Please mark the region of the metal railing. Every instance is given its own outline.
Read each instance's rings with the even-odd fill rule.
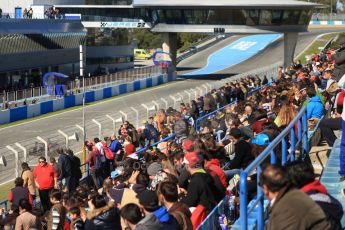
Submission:
[[[90,77],[85,77],[85,91],[92,91],[98,89],[112,86],[123,83],[141,79],[162,74],[164,72],[160,66],[150,66],[146,67],[137,68],[121,71],[114,73],[106,75]],[[41,86],[40,87],[36,87],[13,91],[0,93],[0,105],[2,109],[4,109],[3,102],[6,101],[9,103],[8,108],[18,107],[23,105],[23,104],[26,99],[27,104],[31,104],[32,100],[37,100],[41,102],[49,100],[56,98],[56,95],[48,95],[45,87]],[[77,81],[68,81],[66,89],[67,87],[66,95],[74,94],[77,89]],[[82,78],[80,81],[78,89],[81,90],[83,86]]]
[[[282,153],[281,164],[285,165],[289,157],[292,162],[296,159],[295,153],[297,148],[301,149],[300,156],[308,154],[309,150],[308,133],[308,129],[306,107],[303,107],[297,115],[283,131],[275,138],[255,160],[241,173],[240,178],[240,222],[242,230],[247,230],[248,226],[248,216],[253,210],[256,205],[258,205],[257,228],[259,230],[264,230],[264,195],[261,186],[259,186],[259,178],[261,171],[261,164],[266,158],[270,157],[271,164],[276,164],[277,162],[276,148],[281,144]],[[248,211],[247,188],[247,178],[255,169],[257,174],[257,196],[253,203],[252,208]],[[295,128],[295,124],[299,124],[297,130]],[[288,143],[290,143],[290,149],[288,149]],[[296,137],[296,131],[297,131],[297,138]]]

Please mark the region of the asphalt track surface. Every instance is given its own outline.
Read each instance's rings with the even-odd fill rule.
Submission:
[[[78,123],[81,124],[82,120],[82,108],[69,111],[56,115],[1,129],[0,130],[0,147],[20,141],[31,139],[35,139],[37,135],[43,137],[47,134],[57,132],[58,129],[63,129],[68,126],[73,126]],[[197,86],[204,83],[214,80],[210,77],[202,80],[198,79],[179,81],[142,92],[138,92],[94,105],[86,106],[86,120],[88,121],[95,117],[116,112],[124,108],[131,106],[137,106],[145,102],[158,99],[164,96]],[[243,72],[251,70],[275,63],[283,58],[283,41],[279,41],[265,49],[265,50],[248,60],[242,63],[219,72],[221,74],[229,75]],[[243,36],[233,36],[183,61],[178,65],[179,73],[189,72],[202,67],[206,64],[208,56],[214,52],[230,44]],[[328,29],[320,28],[318,29],[313,29],[308,33],[304,33],[300,34],[296,50],[296,54],[300,53],[317,35],[328,32],[332,32],[342,30],[338,28],[334,28]]]

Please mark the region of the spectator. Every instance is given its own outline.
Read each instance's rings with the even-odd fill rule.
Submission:
[[[86,163],[89,164],[90,169],[90,173],[94,186],[94,187],[97,191],[98,189],[101,185],[103,182],[103,175],[101,167],[101,162],[100,153],[97,148],[93,146],[93,144],[87,141],[86,141],[85,145],[87,149],[89,152],[89,157]]]
[[[111,137],[111,141],[109,145],[109,147],[113,153],[115,155],[119,155],[120,153],[120,151],[122,148],[121,142],[117,139],[115,135],[112,135]]]
[[[143,132],[145,137],[145,138],[150,145],[157,142],[158,140],[159,134],[158,130],[154,127],[153,123],[153,119],[151,116],[148,121],[143,121],[143,125],[145,125]]]
[[[181,113],[177,112],[175,115],[175,119],[174,132],[176,135],[176,139],[178,140],[178,144],[179,143],[184,139],[187,137],[188,133],[188,128],[187,124],[181,116]]]
[[[19,214],[20,214],[16,219],[15,230],[28,230],[26,229],[35,230],[41,230],[41,223],[38,217],[31,213],[32,209],[32,207],[28,200],[26,199],[21,199],[19,202]]]
[[[2,17],[2,9],[0,7],[0,20]]]
[[[320,206],[326,215],[327,219],[329,222],[332,230],[342,230],[341,219],[343,215],[343,209],[341,203],[329,194],[328,193],[326,188],[321,184],[319,180],[315,180],[315,176],[313,166],[301,161],[296,161],[287,165],[287,171],[292,182],[300,191],[304,192]]]
[[[228,166],[229,170],[225,170],[225,174],[227,178],[227,179],[231,179],[235,174],[240,174],[244,168],[245,169],[254,159],[254,157],[251,152],[251,145],[243,139],[242,134],[240,129],[236,128],[232,128],[230,131],[229,136],[230,136],[230,140],[226,141],[223,142],[224,145],[228,145],[231,140],[234,144],[234,157],[230,162]]]
[[[69,156],[66,155],[63,149],[58,149],[57,151],[59,156],[58,159],[58,163],[60,167],[61,171],[61,172],[59,175],[58,180],[61,184],[62,186],[66,186],[69,191],[70,191],[71,186],[72,168],[72,162]]]
[[[61,191],[57,190],[51,190],[50,194],[49,195],[52,206],[49,212],[45,217],[45,221],[47,222],[47,230],[60,230],[64,229],[65,226],[68,225],[68,220],[66,220],[66,216],[67,212],[66,208],[61,204],[62,196]]]
[[[7,230],[8,229],[15,229],[16,219],[19,215],[19,207],[15,205],[11,205],[10,209],[9,210],[7,214],[4,209],[0,209],[0,228],[3,229]]]
[[[220,161],[212,155],[210,153],[206,153],[205,155],[204,153],[205,162],[204,160],[205,165],[205,169],[211,170],[210,171],[212,176],[212,174],[215,174],[217,176],[220,181],[222,185],[224,190],[226,189],[228,185],[228,181],[225,174],[224,170],[220,167]]]
[[[70,230],[84,230],[84,223],[81,218],[81,212],[79,207],[73,207],[69,209],[69,215],[72,221],[71,222],[70,226]]]
[[[54,188],[58,189],[57,174],[55,170],[51,165],[47,164],[45,157],[41,156],[39,159],[39,165],[34,168],[33,175],[35,179],[36,187],[38,188],[41,204],[42,210],[45,214],[45,212],[50,210],[51,206],[49,199],[49,195],[50,191]]]
[[[307,119],[315,118],[320,119],[321,119],[324,114],[324,107],[321,101],[321,100],[320,96],[317,96],[314,88],[312,87],[308,87],[307,90],[307,94],[310,99],[307,105]]]
[[[159,206],[158,196],[155,192],[147,190],[140,193],[137,196],[139,200],[140,205],[144,212],[145,216],[147,215],[150,222],[156,222],[151,215],[156,217],[162,225],[165,230],[174,230],[181,229],[177,221],[173,216],[168,213],[166,208],[163,206]]]
[[[322,136],[326,141],[329,146],[333,146],[334,143],[337,138],[334,133],[334,130],[341,130],[342,128],[342,120],[341,116],[343,109],[343,105],[344,101],[345,91],[341,89],[340,88],[334,80],[329,80],[331,81],[328,81],[326,90],[331,96],[335,97],[334,101],[334,117],[326,117],[321,120],[319,125],[321,132]]]
[[[106,230],[108,230],[121,229],[120,219],[120,215],[119,211],[115,206],[114,202],[109,202],[107,203],[103,196],[102,196],[98,194],[93,194],[90,198],[88,202],[88,203],[90,210],[87,215],[87,218],[85,222],[85,229]]]
[[[323,210],[306,194],[296,189],[291,188],[291,187],[287,173],[283,169],[283,168],[277,165],[267,165],[263,170],[260,176],[260,183],[262,186],[263,192],[267,198],[271,201],[272,205],[270,211],[270,217],[266,226],[266,229],[270,230],[291,229],[331,229]]]
[[[181,202],[185,203],[189,207],[196,207],[201,204],[206,210],[206,212],[210,212],[216,204],[222,197],[219,197],[219,194],[212,178],[202,167],[201,162],[197,153],[195,152],[189,152],[185,154],[183,163],[184,163],[186,168],[189,172],[191,176],[190,181],[187,192],[187,196],[182,198]]]
[[[60,177],[61,173],[61,168],[60,164],[57,163],[55,157],[51,156],[50,159],[50,165],[53,166],[53,167],[56,172],[58,176],[58,178]]]
[[[32,172],[28,164],[29,163],[23,162],[21,166],[22,168],[22,178],[24,182],[23,186],[27,188],[28,188],[29,192],[32,197],[33,200],[35,200],[36,196],[36,187],[34,177]]]
[[[28,12],[28,18],[31,19],[32,19],[33,15],[33,10],[31,7]]]
[[[11,189],[11,190],[8,196],[8,201],[12,203],[13,205],[18,206],[20,200],[23,199],[28,199],[29,203],[33,206],[33,201],[32,197],[29,192],[29,190],[25,187],[23,187],[24,181],[21,177],[19,177],[15,179],[15,187]]]
[[[82,177],[81,167],[81,163],[79,158],[78,157],[74,155],[73,151],[71,149],[67,149],[67,154],[71,162],[71,177],[69,185],[69,192],[72,193],[74,192],[79,185],[79,182]]]
[[[165,206],[165,207],[171,215],[173,215],[183,230],[191,230],[192,228],[192,224],[190,220],[191,214],[191,213],[188,207],[184,203],[178,202],[178,189],[177,184],[173,183],[174,182],[165,181],[160,184],[158,189],[159,199],[161,204]]]
[[[141,212],[140,208],[137,204],[129,203],[121,208],[121,213],[120,211],[121,216],[124,220],[125,228],[131,230],[164,230],[163,226],[159,221],[153,214],[147,215]]]

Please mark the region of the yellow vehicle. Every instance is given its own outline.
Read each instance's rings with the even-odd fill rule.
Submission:
[[[151,58],[151,55],[143,49],[134,49],[134,58],[137,59],[142,59],[147,60]]]

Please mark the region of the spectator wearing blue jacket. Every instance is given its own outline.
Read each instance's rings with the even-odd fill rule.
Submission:
[[[151,116],[148,121],[143,121],[143,123],[145,126],[143,131],[144,133],[145,139],[151,144],[152,144],[158,141],[159,137],[159,133],[158,131],[153,124],[153,119]]]
[[[321,119],[324,114],[324,106],[322,103],[320,96],[317,96],[314,87],[310,86],[307,89],[307,94],[310,99],[308,102],[307,107],[307,119],[315,118],[320,119]]]
[[[117,139],[115,135],[112,135],[111,137],[111,141],[108,147],[109,147],[109,149],[114,153],[112,154],[117,155],[119,150],[123,149],[122,148],[122,145],[120,141]]]

